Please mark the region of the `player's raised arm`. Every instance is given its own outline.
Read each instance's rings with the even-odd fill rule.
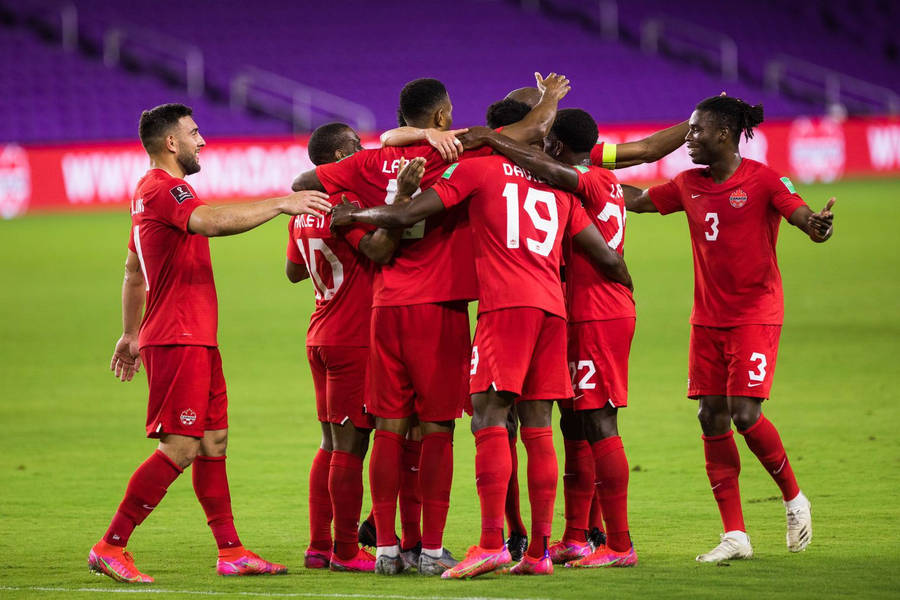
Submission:
[[[565,76],[552,73],[545,79],[539,73],[535,73],[538,87],[542,93],[541,99],[527,115],[520,121],[503,128],[503,134],[517,141],[525,143],[534,143],[544,138],[552,127],[556,114],[559,102],[571,89],[570,82]]]
[[[116,344],[110,364],[110,368],[121,381],[130,381],[139,370],[141,361],[138,342],[138,337],[146,296],[146,284],[138,255],[133,251],[129,250],[125,266],[125,272],[122,289],[122,314],[123,332]]]
[[[256,227],[281,214],[308,214],[316,217],[328,212],[331,208],[327,195],[318,191],[304,191],[292,193],[284,197],[272,198],[255,202],[227,205],[215,207],[204,205],[198,206],[191,214],[188,227],[191,232],[209,237],[231,235],[241,233]]]
[[[833,235],[833,220],[834,216],[831,210],[835,202],[835,198],[832,197],[823,210],[814,213],[805,205],[796,209],[789,219],[790,223],[802,230],[808,235],[813,242],[820,243],[827,241]]]
[[[495,150],[529,171],[536,176],[546,181],[551,185],[574,193],[578,183],[578,174],[571,165],[567,165],[550,157],[544,152],[534,146],[524,144],[487,128],[478,128],[481,135],[481,139]]]
[[[622,256],[609,247],[599,230],[592,223],[572,238],[579,246],[587,252],[596,266],[609,278],[633,290],[632,279]]]

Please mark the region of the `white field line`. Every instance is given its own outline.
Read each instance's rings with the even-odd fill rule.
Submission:
[[[298,593],[282,592],[215,591],[191,590],[181,590],[154,588],[90,588],[40,587],[32,586],[24,587],[0,586],[0,591],[64,592],[69,593],[99,593],[122,594],[174,594],[208,596],[236,596],[278,598],[325,598],[348,599],[403,600],[551,600],[542,598],[516,598],[461,596],[409,596],[389,594]]]

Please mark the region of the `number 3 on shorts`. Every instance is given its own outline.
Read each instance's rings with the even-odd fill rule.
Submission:
[[[758,383],[751,383],[750,386],[753,387],[762,383],[765,379],[766,374],[767,360],[765,355],[758,352],[751,353],[750,362],[758,362],[756,372],[751,370],[747,372],[750,380]]]

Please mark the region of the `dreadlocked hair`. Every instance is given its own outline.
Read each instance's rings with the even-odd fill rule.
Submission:
[[[751,105],[738,98],[726,96],[715,96],[706,99],[697,104],[696,110],[708,112],[715,115],[720,126],[726,127],[731,131],[735,141],[739,141],[741,132],[747,141],[754,136],[753,129],[764,121],[762,104]]]

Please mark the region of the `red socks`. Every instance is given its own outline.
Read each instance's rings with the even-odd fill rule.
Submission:
[[[422,493],[419,468],[422,450],[422,442],[405,439],[403,447],[403,463],[399,493],[399,506],[401,525],[401,549],[410,549],[421,541]]]
[[[742,513],[738,478],[740,471],[740,459],[733,435],[733,431],[729,431],[725,434],[716,436],[703,436],[707,472],[714,496],[718,504],[725,531],[746,531]]]
[[[765,416],[761,415],[757,422],[742,433],[748,446],[773,478],[779,487],[785,501],[795,498],[800,492],[791,466],[788,460],[780,437],[775,427]]]
[[[595,479],[594,488],[594,492],[592,496],[592,500],[590,509],[589,526],[590,530],[596,529],[605,534],[605,527],[603,522],[602,507],[599,498],[599,491],[597,488]]]
[[[375,518],[378,546],[392,546],[396,544],[396,534],[395,523],[398,497],[401,480],[401,470],[404,448],[404,438],[398,434],[376,429],[372,446],[369,470],[370,490]]]
[[[585,440],[564,440],[565,449],[564,486],[566,529],[561,539],[565,542],[586,543],[585,531],[588,527],[588,520],[591,503],[595,491],[594,460],[590,444]]]
[[[125,547],[134,528],[141,523],[159,503],[165,495],[168,488],[183,470],[161,451],[157,450],[139,466],[130,479],[123,499],[103,539],[112,546]]]
[[[362,477],[363,459],[349,452],[334,450],[331,457],[328,487],[331,499],[334,527],[335,553],[339,559],[347,560],[352,559],[358,553],[357,528],[362,503],[363,491]]]
[[[421,443],[421,457],[418,472],[422,495],[422,548],[437,550],[442,548],[442,538],[449,507],[453,468],[452,434],[448,432],[436,432],[424,436]]]
[[[317,452],[312,463],[309,480],[309,512],[311,548],[323,552],[328,552],[332,550],[331,524],[332,520],[332,510],[331,499],[328,488],[330,465],[332,452],[320,448]]]
[[[192,464],[192,479],[195,493],[206,515],[209,526],[213,534],[219,549],[240,548],[241,544],[234,526],[228,482],[227,478],[225,456],[215,457],[202,456],[198,455]]]
[[[551,532],[554,502],[556,494],[558,475],[557,461],[552,436],[552,427],[521,427],[521,439],[526,449],[528,460],[527,468],[529,496],[532,511],[532,535],[527,552],[530,557],[538,559],[543,558]]]
[[[479,545],[484,549],[495,550],[503,547],[504,502],[511,475],[511,458],[509,450],[508,432],[505,427],[496,426],[481,429],[475,433],[476,454],[475,461],[476,486],[480,501],[481,509],[482,531]]]
[[[517,449],[516,447],[517,437],[512,435],[509,439],[509,447],[511,459],[511,476],[508,485],[505,506],[505,512],[506,520],[510,534],[514,532],[518,533],[522,535],[527,535],[527,530],[522,520],[520,509],[519,487],[517,474],[518,470]]]
[[[603,515],[606,523],[607,546],[614,551],[621,552],[628,550],[631,546],[627,513],[627,495],[629,476],[629,468],[620,436],[613,436],[595,442],[592,446],[597,482],[597,487]]]

